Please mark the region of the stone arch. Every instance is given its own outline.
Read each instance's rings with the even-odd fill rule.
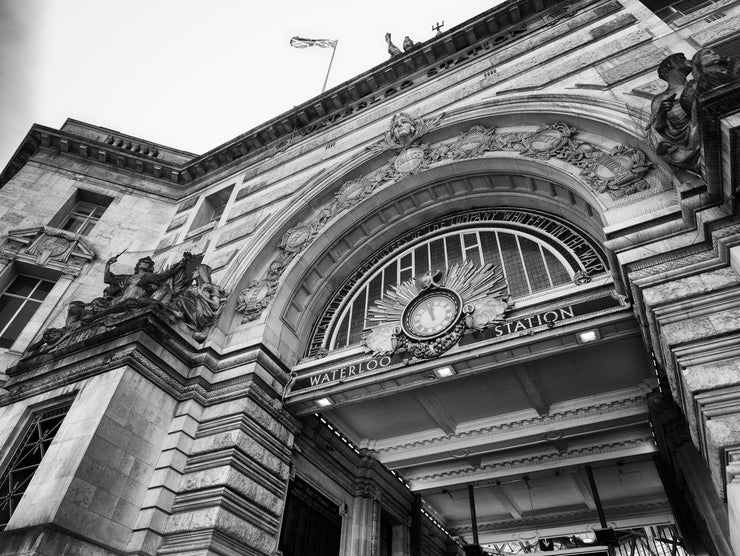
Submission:
[[[611,207],[578,174],[578,169],[570,168],[560,160],[521,157],[518,152],[502,152],[448,163],[408,176],[390,185],[379,188],[350,209],[330,217],[320,231],[289,263],[274,286],[272,302],[255,324],[266,324],[265,336],[274,336],[271,343],[290,364],[298,359],[315,320],[333,289],[372,252],[421,221],[435,218],[446,212],[486,206],[512,206],[542,209],[564,218],[596,239],[603,241],[603,227],[608,223],[605,215]],[[588,99],[598,109],[584,117],[583,104],[560,103],[557,110],[545,110],[545,96],[513,101],[494,100],[449,113],[444,124],[429,134],[429,142],[434,143],[456,135],[475,124],[494,122],[513,124],[515,120],[531,127],[537,122],[573,119],[593,138],[602,129],[603,149],[629,140],[632,145],[643,145],[637,134],[639,127],[616,102]],[[276,248],[287,231],[317,215],[329,203],[340,186],[370,171],[379,158],[363,151],[348,165],[337,165],[305,185],[297,197],[306,196],[264,231],[260,245],[255,245],[232,268],[230,275],[236,293],[252,281],[265,275],[278,252]],[[461,187],[465,194],[442,195]],[[237,322],[233,323],[237,330],[251,327]],[[521,113],[522,106],[530,110]]]

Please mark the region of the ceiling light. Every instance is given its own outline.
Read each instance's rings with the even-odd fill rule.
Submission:
[[[320,407],[327,407],[333,405],[333,401],[328,397],[317,399],[316,402]]]
[[[577,333],[577,338],[579,343],[587,343],[595,341],[601,338],[597,329],[590,330],[584,331]]]
[[[455,370],[450,366],[443,366],[445,367],[440,367],[433,370],[433,371],[437,378],[442,378],[452,376],[456,374]]]

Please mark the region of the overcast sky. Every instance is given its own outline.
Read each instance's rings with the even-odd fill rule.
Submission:
[[[298,1],[208,0],[0,0],[0,169],[4,167],[34,122],[58,128],[70,117],[199,155],[320,93],[332,49],[296,49],[289,46],[291,36],[339,39],[328,88],[354,77],[389,58],[383,35],[388,31],[399,48],[406,34],[420,43],[435,35],[430,26],[443,19],[447,30],[498,3],[491,0],[434,0],[351,2],[335,0]]]

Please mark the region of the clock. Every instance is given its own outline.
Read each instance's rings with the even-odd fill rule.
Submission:
[[[437,288],[424,291],[407,304],[403,312],[402,321],[402,328],[404,333],[411,338],[417,340],[425,340],[434,338],[447,332],[459,321],[462,311],[462,300],[456,292],[445,288]]]

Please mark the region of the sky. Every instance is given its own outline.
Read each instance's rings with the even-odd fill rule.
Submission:
[[[68,117],[199,155],[306,101],[320,93],[332,53],[331,49],[289,47],[291,36],[339,40],[326,88],[331,88],[389,59],[384,33],[390,32],[394,43],[400,47],[406,34],[419,43],[434,37],[433,24],[444,21],[446,31],[496,4],[496,0],[405,0],[375,0],[371,2],[313,1],[187,0],[0,0],[0,168],[4,168],[34,122],[58,129]]]

